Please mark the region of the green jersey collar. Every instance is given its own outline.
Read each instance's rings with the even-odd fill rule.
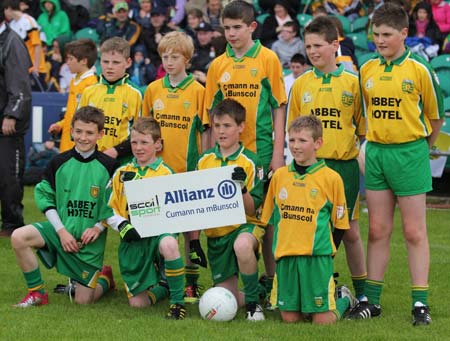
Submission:
[[[123,77],[112,83],[105,79],[103,75],[100,76],[100,83],[109,86],[113,86],[122,85],[126,83],[129,77],[128,73],[127,75],[126,73]]]
[[[239,148],[232,154],[225,158],[226,161],[231,160],[236,160],[242,152],[244,149],[242,142],[239,142]],[[216,145],[214,149],[214,152],[216,156],[216,158],[223,160],[225,160],[224,159],[220,151],[220,147],[219,144],[216,143]]]
[[[136,158],[133,158],[132,162],[134,167],[139,170],[138,171],[139,175],[143,176],[144,175],[145,175],[148,169],[151,169],[155,171],[157,170],[163,161],[161,157],[157,157],[155,161],[143,167],[142,167],[137,163]]]
[[[389,62],[382,57],[381,55],[379,56],[380,60],[380,65],[386,64],[389,65],[389,64],[396,65],[400,65],[410,56],[411,52],[408,46],[405,46],[405,52],[398,58],[394,60]]]
[[[262,45],[259,40],[254,40],[254,43],[252,47],[240,58],[235,57],[235,54],[230,44],[227,44],[226,51],[227,58],[228,57],[230,57],[237,61],[243,60],[245,57],[252,58],[256,58],[260,51],[262,47]]]
[[[339,64],[337,69],[335,71],[328,73],[324,73],[314,67],[313,70],[314,73],[317,78],[323,78],[325,79],[333,77],[331,76],[338,77],[343,73],[345,69],[343,64]]]
[[[177,86],[172,86],[170,83],[169,76],[170,75],[166,74],[163,79],[163,87],[168,89],[169,92],[176,92],[178,88],[183,90],[187,88],[193,81],[194,83],[194,78],[192,74],[188,74],[186,78],[181,81]]]
[[[288,166],[288,171],[290,172],[294,172],[296,178],[299,177],[303,178],[304,177],[309,174],[313,174],[324,167],[326,167],[326,164],[324,160],[322,159],[317,162],[311,165],[306,169],[306,173],[303,175],[298,174],[295,168],[294,164],[295,160],[292,161]]]

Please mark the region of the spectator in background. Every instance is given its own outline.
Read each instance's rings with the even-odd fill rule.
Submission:
[[[289,68],[289,64],[292,56],[298,53],[302,54],[304,57],[306,54],[305,47],[303,41],[297,36],[299,29],[298,25],[294,22],[290,21],[283,24],[280,32],[279,37],[272,45],[272,49],[277,55],[284,69]]]
[[[214,29],[221,26],[220,15],[221,17],[222,8],[222,4],[221,0],[207,0],[203,11],[204,13],[205,21],[209,23],[213,28]]]
[[[216,57],[215,51],[211,42],[213,38],[213,29],[211,25],[205,22],[201,22],[196,29],[196,39],[195,48],[193,56],[191,60],[191,66],[190,70],[196,80],[205,85],[206,79],[206,73],[210,63]]]
[[[352,21],[356,18],[365,14],[364,11],[361,0],[328,0],[324,2],[324,6],[328,14],[335,15],[340,15],[345,16]]]
[[[168,13],[169,19],[168,26],[174,30],[179,30],[182,23],[185,18],[185,8],[186,0],[176,0],[175,6],[170,7],[169,15]]]
[[[151,23],[150,27],[143,30],[141,37],[141,41],[144,45],[147,51],[148,55],[153,64],[157,67],[161,64],[161,58],[158,53],[157,48],[160,41],[163,35],[173,30],[168,26],[166,21],[167,17],[165,9],[161,7],[153,7],[151,13]]]
[[[424,1],[419,3],[415,6],[412,14],[410,18],[409,25],[408,36],[411,37],[423,38],[427,37],[430,41],[429,42],[431,45],[438,44],[440,48],[443,41],[441,32],[436,22],[433,17],[432,9],[430,4]]]
[[[276,0],[273,8],[269,16],[265,19],[260,33],[260,37],[261,43],[265,46],[270,48],[273,43],[279,38],[279,35],[283,26],[287,22],[292,21],[296,23],[299,28],[295,13],[289,6],[285,0]]]
[[[150,21],[152,5],[151,0],[140,0],[140,6],[139,8],[132,11],[132,19],[144,29],[145,28],[149,28],[150,26]]]
[[[4,0],[3,2],[4,14],[9,23],[10,28],[20,36],[24,42],[30,56],[33,65],[32,66],[29,71],[31,77],[33,90],[37,91],[41,90],[39,85],[45,85],[46,67],[44,54],[42,50],[42,43],[39,31],[39,27],[35,19],[31,16],[23,12],[20,8],[20,0]]]
[[[144,90],[148,84],[155,80],[156,76],[156,67],[148,57],[147,51],[143,45],[137,45],[134,49],[133,59],[132,64],[128,71],[131,81],[133,82]]]
[[[61,8],[59,0],[40,0],[40,7],[42,12],[37,21],[41,27],[41,31],[45,34],[47,46],[51,47],[54,39],[59,36],[64,35],[71,35],[70,24],[69,17]]]
[[[1,235],[10,236],[13,230],[23,225],[23,178],[25,162],[25,149],[24,136],[29,126],[31,107],[31,87],[28,72],[32,65],[28,52],[20,36],[8,27],[5,22],[3,0],[0,4],[0,152],[3,159],[0,165],[0,190],[1,212]]]
[[[114,18],[100,20],[97,26],[97,32],[99,35],[101,43],[102,42],[112,37],[120,37],[128,41],[131,47],[137,42],[141,33],[141,27],[135,22],[128,17],[129,9],[127,2],[119,2],[114,5],[113,10]]]
[[[450,4],[449,4],[442,0],[429,0],[432,8],[432,12],[434,19],[439,27],[439,28],[444,39],[450,32]]]
[[[194,7],[187,11],[187,24],[185,28],[184,29],[185,33],[187,34],[193,39],[194,43],[197,43],[197,38],[196,29],[203,20],[203,12],[198,8]]]
[[[290,74],[284,77],[284,81],[286,93],[287,97],[288,96],[290,92],[290,90],[295,80],[302,74],[310,67],[307,62],[307,60],[305,56],[299,53],[298,53],[294,55],[293,55],[291,59],[289,64],[289,68],[291,72]]]

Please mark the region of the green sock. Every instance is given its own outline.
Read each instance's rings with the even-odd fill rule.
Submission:
[[[350,301],[348,297],[344,297],[336,300],[336,309],[334,312],[337,317],[337,320],[340,320],[344,314],[350,306]]]
[[[27,286],[29,291],[37,291],[42,294],[46,293],[45,292],[44,287],[44,282],[41,275],[39,268],[39,267],[29,272],[23,272]]]
[[[186,282],[186,286],[197,285],[197,284],[199,277],[200,272],[198,266],[185,266],[185,272]]]
[[[384,281],[379,281],[366,279],[365,288],[365,293],[367,297],[370,304],[379,304],[381,294],[384,283]]]
[[[259,300],[258,279],[258,272],[248,275],[241,272],[240,274],[242,281],[244,285],[245,301],[245,303],[254,302],[258,302]]]
[[[428,306],[428,297],[429,287],[427,286],[412,286],[412,292],[411,290],[412,298],[412,304],[414,308],[415,303],[418,302]]]
[[[149,289],[148,291],[148,295],[152,305],[164,299],[169,296],[169,289],[159,284],[157,284]]]
[[[165,265],[165,272],[169,288],[170,294],[170,304],[174,304],[176,303],[180,304],[184,304],[184,274],[185,268],[183,262],[181,258],[177,258],[177,259],[169,261],[166,260],[164,263]]]
[[[356,299],[361,297],[364,296],[364,289],[367,276],[367,274],[363,274],[365,275],[357,276],[352,276],[352,281],[355,292]]]
[[[109,291],[110,287],[109,279],[105,276],[100,275],[97,281],[97,284],[101,286],[103,289],[103,293],[102,295],[107,293]]]

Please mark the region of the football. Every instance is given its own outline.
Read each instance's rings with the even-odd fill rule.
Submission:
[[[230,290],[221,287],[214,287],[207,290],[201,297],[199,303],[199,311],[202,318],[206,320],[221,321],[231,321],[235,316],[237,312],[238,306],[236,299]]]

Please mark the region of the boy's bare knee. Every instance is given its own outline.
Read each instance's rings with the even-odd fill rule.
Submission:
[[[161,254],[164,258],[174,259],[180,257],[179,249],[178,248],[178,244],[177,240],[173,237],[169,236],[164,238],[160,241],[159,249]]]

